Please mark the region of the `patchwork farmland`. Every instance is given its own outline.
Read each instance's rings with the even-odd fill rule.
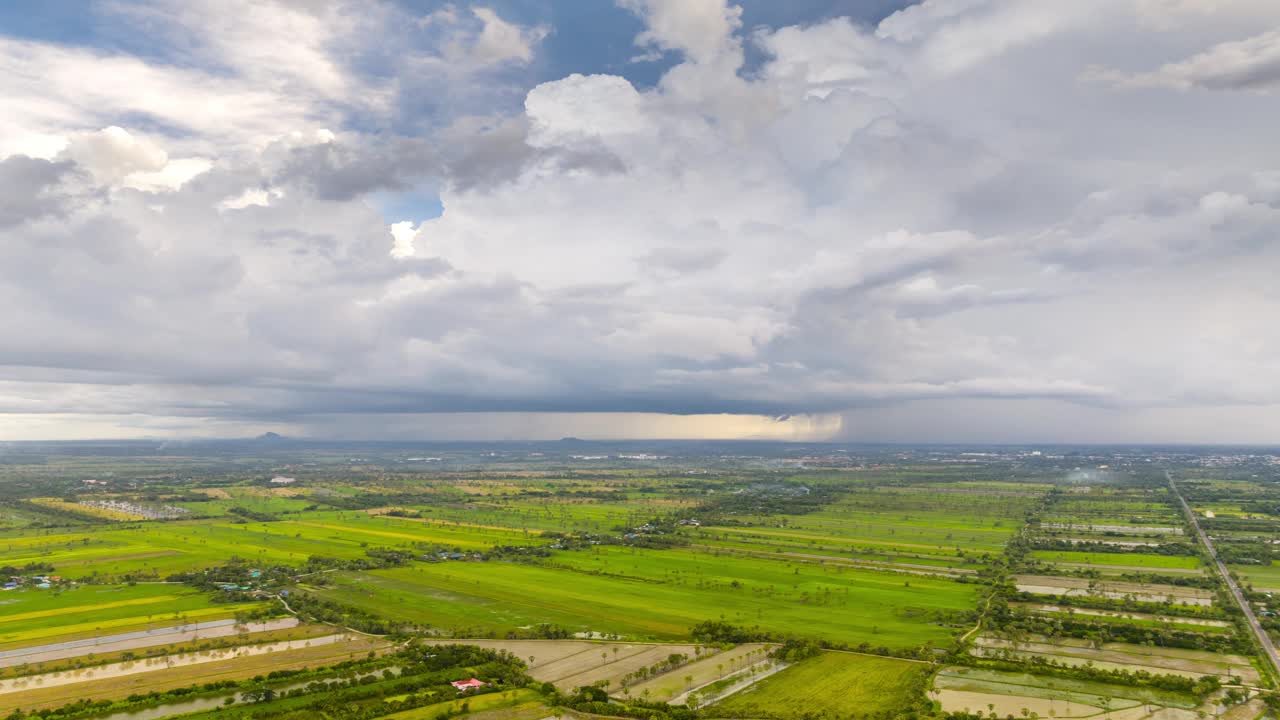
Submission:
[[[1062,470],[1001,463],[980,467],[900,459],[853,470],[693,469],[662,473],[606,468],[583,473],[523,460],[488,461],[484,471],[401,471],[386,457],[366,469],[325,455],[245,474],[222,467],[188,480],[159,477],[140,490],[106,482],[51,492],[51,479],[8,501],[0,530],[0,562],[11,580],[0,598],[0,714],[53,712],[65,719],[149,720],[173,716],[296,720],[300,718],[572,717],[576,713],[674,718],[939,717],[1003,716],[1169,718],[1261,714],[1273,696],[1274,678],[1160,473],[1132,471],[1086,482]],[[1266,488],[1232,479],[1188,477],[1180,487],[1202,516],[1267,628],[1276,631],[1270,592],[1280,588]],[[479,682],[465,699],[448,683],[472,678]],[[156,460],[113,469],[139,478]],[[151,516],[129,508],[174,508]]]

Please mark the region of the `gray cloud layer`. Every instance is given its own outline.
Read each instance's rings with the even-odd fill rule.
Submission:
[[[15,108],[0,128],[0,303],[0,411],[13,417],[123,415],[333,425],[333,417],[471,411],[847,414],[864,433],[870,407],[906,426],[902,409],[940,403],[1032,400],[1147,413],[1170,408],[1280,405],[1280,301],[1273,278],[1280,263],[1280,147],[1273,138],[1276,36],[1280,7],[1241,0],[1204,7],[1158,0],[926,1],[867,29],[841,18],[813,26],[745,31],[723,0],[630,0],[621,4],[648,23],[636,45],[683,55],[655,89],[642,92],[617,75],[572,76],[529,88],[520,113],[483,112],[485,87],[507,94],[503,69],[532,61],[547,28],[521,28],[481,8],[410,19],[388,5],[353,16],[338,2],[322,10],[259,2],[239,20],[220,3],[139,4],[128,11],[166,28],[175,46],[203,22],[213,28],[184,65],[0,38],[0,69],[47,62],[48,81],[0,72],[0,89]],[[441,189],[442,217],[406,217],[395,238],[371,198],[426,185]],[[402,123],[406,86],[455,88],[458,111],[409,131]],[[375,79],[356,70],[378,39],[404,51]],[[768,57],[756,72],[742,71],[747,42]]]

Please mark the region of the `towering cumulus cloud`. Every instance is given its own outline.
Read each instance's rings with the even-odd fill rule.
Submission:
[[[0,438],[99,435],[215,435],[259,431],[376,437],[689,435],[918,440],[1259,440],[1280,438],[1280,238],[1280,92],[1280,3],[1156,0],[924,0],[872,17],[788,16],[776,8],[714,0],[626,0],[592,11],[606,43],[567,23],[576,3],[551,0],[516,16],[506,4],[441,4],[428,16],[400,3],[158,1],[96,4],[85,21],[98,31],[56,38],[18,22],[0,33],[0,303]]]

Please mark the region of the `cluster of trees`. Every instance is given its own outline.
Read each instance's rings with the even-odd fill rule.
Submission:
[[[679,653],[672,653],[666,658],[652,665],[639,668],[631,673],[625,674],[620,680],[622,688],[632,684],[642,682],[653,676],[665,673],[680,667],[688,663],[690,659],[687,654]]]
[[[1199,520],[1200,526],[1207,532],[1217,532],[1225,535],[1231,532],[1249,532],[1274,533],[1277,529],[1277,520],[1272,518],[1251,519],[1247,518],[1223,516],[1212,518],[1206,518]]]
[[[483,694],[531,684],[522,661],[508,653],[464,645],[430,646],[411,644],[393,655],[344,663],[327,669],[280,671],[243,681],[226,681],[172,691],[133,696],[121,702],[78,703],[55,711],[37,711],[29,717],[50,717],[59,720],[75,720],[88,714],[156,705],[190,695],[205,695],[238,689],[237,696],[227,696],[226,707],[248,705],[243,712],[232,711],[226,717],[249,717],[260,720],[324,717],[330,720],[368,720],[429,705],[458,695],[448,682],[464,677],[481,677],[487,685],[468,694]],[[317,680],[301,685],[297,681],[310,675]],[[13,720],[21,720],[29,716],[19,713],[9,716]],[[394,664],[402,667],[399,674],[386,666]],[[283,681],[292,681],[289,688],[278,687]],[[271,704],[282,699],[290,700],[289,704]]]
[[[53,528],[77,525],[83,525],[86,520],[85,514],[62,507],[48,506],[24,500],[11,500],[8,504],[28,514],[47,519],[33,523],[30,527],[37,528]],[[77,501],[73,497],[72,502]]]
[[[8,578],[14,576],[47,575],[55,571],[54,565],[44,562],[32,562],[21,566],[16,566],[10,565],[0,566],[0,577]]]
[[[791,663],[817,656],[823,649],[820,643],[811,639],[788,638],[783,644],[773,650],[770,654],[775,660]]]
[[[1140,686],[1193,694],[1202,697],[1221,688],[1221,682],[1217,676],[1208,675],[1195,679],[1176,675],[1152,673],[1148,671],[1100,668],[1092,665],[1067,665],[1051,659],[1037,656],[1012,658],[997,655],[980,658],[969,656],[953,658],[954,661],[981,667],[1018,673],[1032,672],[1041,675],[1133,686]]]
[[[293,572],[293,576],[310,575],[327,571],[338,570],[360,571],[403,566],[421,558],[418,551],[396,548],[374,547],[364,549],[365,558],[344,558],[316,555],[309,556],[301,568]],[[314,583],[323,584],[322,579],[315,579]]]
[[[406,508],[393,508],[382,513],[387,516],[400,518],[419,519],[423,518],[423,514],[419,511]]]
[[[1219,557],[1224,563],[1246,565],[1270,565],[1274,559],[1280,559],[1280,545],[1274,545],[1264,541],[1254,540],[1221,542],[1216,542],[1216,549]],[[1280,526],[1274,526],[1272,532],[1280,530]]]
[[[73,720],[108,713],[151,707],[191,697],[227,694],[226,707],[246,705],[245,712],[232,711],[227,717],[249,717],[260,720],[325,717],[331,720],[367,720],[432,704],[458,695],[448,682],[470,676],[484,679],[485,687],[469,692],[478,695],[532,684],[523,662],[509,653],[465,645],[432,646],[412,643],[393,655],[346,662],[327,668],[278,671],[240,681],[221,681],[154,693],[136,694],[117,701],[82,701],[55,709],[11,713],[6,719],[49,718],[53,720]],[[275,700],[290,699],[288,705],[271,705]],[[389,665],[398,665],[402,670],[397,674]],[[310,677],[316,680],[303,684],[298,682]],[[287,681],[291,687],[279,687]]]
[[[365,609],[340,603],[305,592],[293,592],[288,599],[288,604],[300,618],[349,628],[373,635],[402,635],[405,629]]]
[[[47,718],[55,720],[70,720],[86,717],[96,717],[105,713],[135,710],[183,700],[194,697],[222,694],[232,690],[243,690],[247,694],[258,693],[262,698],[263,683],[276,683],[286,680],[295,680],[309,676],[324,676],[337,672],[344,673],[353,672],[364,666],[373,665],[371,660],[359,661],[347,661],[328,668],[284,670],[243,680],[224,680],[148,693],[135,693],[119,700],[91,700],[85,699],[56,708],[46,708],[27,712],[19,709],[6,716],[4,720],[24,720],[28,718]]]
[[[232,522],[239,523],[257,522],[262,523],[274,522],[280,520],[277,516],[273,514],[257,511],[241,506],[233,506],[227,509],[227,513],[234,516]]]
[[[876,646],[864,641],[855,645],[845,642],[834,642],[824,639],[808,639],[771,632],[755,626],[747,628],[720,621],[709,620],[694,625],[689,632],[695,641],[705,644],[731,645],[752,642],[772,642],[781,643],[785,646],[789,643],[815,643],[821,649],[850,651],[887,657],[924,660],[937,660],[935,649],[928,645],[902,648],[891,648],[884,646]]]
[[[1192,587],[1209,590],[1217,590],[1220,586],[1220,582],[1215,575],[1163,575],[1156,570],[1147,572],[1130,572],[1121,574],[1117,577],[1122,581],[1137,583],[1170,585],[1182,587]]]
[[[1102,541],[1084,541],[1046,536],[1037,536],[1031,543],[1031,548],[1037,550],[1124,554],[1136,552],[1134,548],[1126,545],[1119,545]],[[1178,541],[1145,546],[1140,549],[1141,553],[1168,556],[1193,556],[1199,553],[1195,545],[1186,542]]]
[[[584,686],[569,694],[559,693],[549,682],[542,686],[545,699],[549,705],[563,707],[586,713],[644,720],[695,720],[703,716],[693,709],[640,699],[629,699],[625,702],[613,702],[603,688],[592,686]]]
[[[738,644],[750,642],[778,642],[786,640],[772,632],[761,629],[757,626],[746,628],[722,621],[708,620],[694,625],[690,630],[690,635],[695,641],[706,644]]]
[[[351,495],[341,494],[327,494],[322,497],[315,497],[318,503],[343,510],[363,511],[376,508],[393,507],[401,507],[413,505],[447,505],[456,501],[456,497],[448,494],[423,490],[418,492],[389,493],[383,492],[363,492]]]
[[[1015,640],[1033,635],[1042,635],[1050,638],[1068,637],[1088,640],[1097,645],[1109,642],[1124,642],[1133,644],[1232,653],[1252,653],[1252,648],[1247,639],[1237,633],[1204,633],[1163,626],[1146,626],[1137,624],[1111,623],[1099,618],[1086,616],[1053,617],[1023,612],[1016,612],[997,629],[997,634]]]
[[[1155,602],[1138,600],[1131,595],[1120,598],[1113,598],[1094,595],[1062,595],[1052,597],[1052,603],[1065,607],[1072,607],[1165,615],[1187,617],[1224,619],[1228,616],[1225,608],[1233,607],[1229,605],[1204,606],[1200,605],[1185,605],[1178,602],[1176,598],[1169,598],[1162,602]],[[1014,592],[1008,599],[1026,602],[1043,601],[1045,598],[1026,592]]]
[[[180,582],[212,594],[212,599],[216,602],[240,602],[249,598],[253,590],[287,584],[296,572],[294,568],[283,566],[254,567],[245,559],[234,556],[225,565],[182,573],[171,574],[165,578],[169,582]],[[242,587],[251,589],[243,591],[238,590]],[[223,589],[233,587],[238,589]]]
[[[821,510],[838,497],[837,488],[820,485],[814,487],[788,482],[754,484],[732,492],[716,493],[703,502],[696,510],[696,514],[703,524],[743,525],[742,515],[804,515]]]
[[[528,628],[516,628],[508,631],[506,635],[507,639],[571,639],[574,635],[573,631],[557,624],[547,623],[540,623]]]

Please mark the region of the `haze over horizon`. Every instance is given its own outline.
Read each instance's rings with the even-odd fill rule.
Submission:
[[[727,438],[964,443],[1280,443],[1280,142],[1280,4],[1269,0],[810,0],[424,1],[77,0],[0,5],[0,303],[0,440],[242,437],[270,431],[297,437],[371,439]]]

